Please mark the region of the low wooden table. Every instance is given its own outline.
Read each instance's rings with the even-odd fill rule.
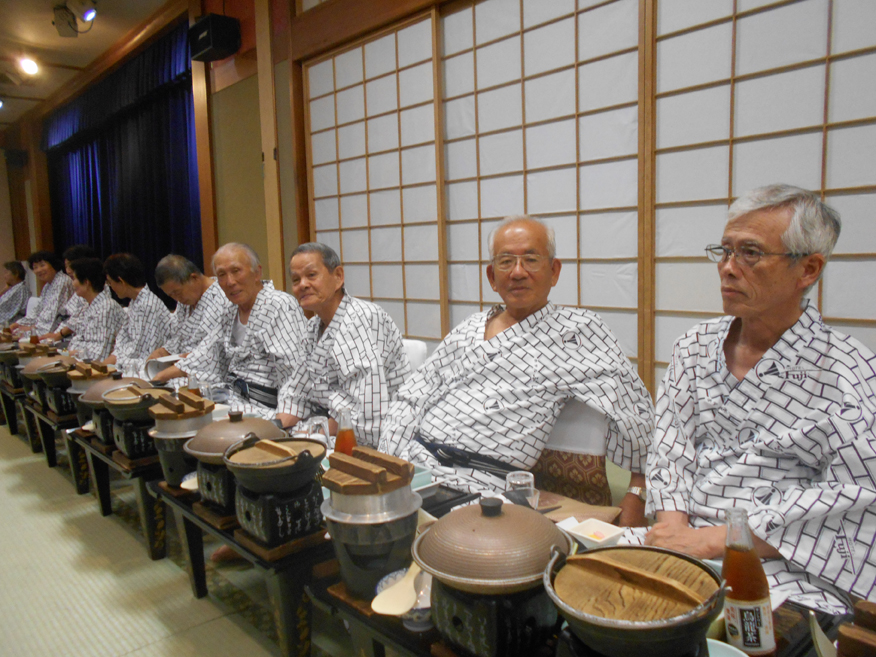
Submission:
[[[163,478],[162,470],[157,455],[135,460],[130,460],[113,446],[105,445],[99,442],[94,434],[83,430],[67,434],[73,446],[75,456],[71,454],[71,467],[74,467],[74,480],[78,482],[82,480],[83,472],[83,463],[79,453],[84,453],[95,484],[101,515],[106,516],[113,514],[110,487],[110,469],[116,471],[125,479],[133,483],[141,525],[147,545],[147,552],[151,560],[163,559],[166,555],[166,527],[164,502],[147,493],[147,484]]]
[[[58,432],[65,429],[77,427],[79,423],[76,414],[60,416],[29,398],[25,397],[22,405],[25,415],[26,426],[32,447],[33,448],[38,440],[46,459],[48,467],[53,468],[57,466],[57,454],[55,441]],[[34,449],[35,452],[40,450]]]
[[[7,425],[11,434],[18,434],[18,422],[16,408],[16,402],[24,399],[24,392],[22,388],[14,389],[5,382],[0,382],[0,404]]]
[[[172,509],[179,529],[186,556],[186,567],[195,598],[202,598],[208,594],[202,533],[208,533],[228,545],[264,573],[271,602],[273,607],[280,648],[285,657],[309,655],[310,650],[311,604],[304,587],[317,577],[336,571],[333,547],[322,531],[272,550],[262,548],[233,528],[225,530],[216,527],[194,510],[194,505],[200,497],[186,494],[161,482],[153,481],[148,484],[148,491]]]

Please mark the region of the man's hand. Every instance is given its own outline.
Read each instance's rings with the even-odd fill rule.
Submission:
[[[39,336],[40,341],[48,340],[57,341],[63,339],[63,335],[59,332],[49,333]]]
[[[150,360],[170,355],[168,351],[162,347],[160,347],[154,351],[148,356],[146,360]]]
[[[627,493],[620,503],[621,513],[618,519],[618,525],[622,527],[639,527],[648,525],[645,519],[645,502],[640,499],[640,497],[632,493]],[[640,473],[631,473],[630,487],[636,486],[644,489],[647,485],[645,475]]]
[[[672,549],[702,559],[723,558],[726,535],[726,527],[722,526],[709,527],[697,529],[690,527],[687,523],[686,514],[678,513],[686,519],[682,523],[676,518],[657,522],[645,536],[645,545]]]
[[[288,413],[277,413],[275,417],[280,421],[284,429],[288,429],[296,425],[301,419],[297,417]]]
[[[162,383],[178,377],[185,377],[188,375],[175,365],[173,365],[158,372],[153,379],[153,381],[160,382]]]

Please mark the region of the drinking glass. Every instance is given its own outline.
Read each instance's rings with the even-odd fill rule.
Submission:
[[[535,487],[535,481],[534,476],[531,472],[525,471],[514,471],[506,474],[506,491],[514,491],[523,496],[531,508],[536,509],[538,505],[539,496],[539,492]]]

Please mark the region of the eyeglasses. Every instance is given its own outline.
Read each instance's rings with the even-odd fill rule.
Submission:
[[[524,270],[530,273],[535,273],[543,269],[545,263],[553,259],[545,256],[534,254],[515,255],[511,254],[499,254],[493,258],[492,262],[495,269],[501,272],[509,272],[515,268],[519,260]]]
[[[712,262],[719,263],[727,261],[732,254],[735,257],[737,262],[748,267],[752,267],[758,263],[763,257],[770,256],[781,256],[793,258],[799,258],[810,254],[802,254],[789,252],[785,253],[766,253],[755,247],[749,246],[741,246],[734,249],[731,249],[722,245],[710,245],[705,248],[707,255]]]

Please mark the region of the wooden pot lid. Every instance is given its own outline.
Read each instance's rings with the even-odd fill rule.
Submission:
[[[106,365],[95,363],[86,363],[81,361],[77,361],[72,369],[68,372],[68,376],[71,380],[78,381],[94,379],[101,379],[109,376],[116,371],[115,365]]]
[[[301,454],[307,452],[315,460],[320,461],[324,458],[326,451],[325,447],[316,441],[290,440],[279,442],[271,440],[260,440],[251,446],[240,449],[232,454],[228,455],[227,460],[236,464],[260,467],[269,467],[288,466],[296,462]]]
[[[191,391],[179,390],[176,397],[169,395],[160,396],[159,403],[149,408],[149,415],[158,420],[185,420],[204,416],[212,412],[215,407],[214,403]]]
[[[409,485],[413,479],[414,469],[413,464],[370,448],[357,446],[353,448],[353,456],[348,456],[335,451],[329,458],[330,468],[322,478],[323,485],[332,492],[347,495],[370,495],[387,493]]]

